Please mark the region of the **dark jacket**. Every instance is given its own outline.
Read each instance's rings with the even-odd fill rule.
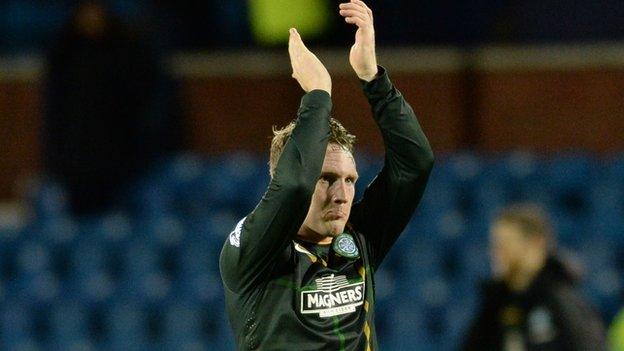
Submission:
[[[474,350],[484,351],[491,350],[564,351],[596,351],[605,350],[605,335],[602,322],[598,316],[574,288],[577,279],[570,269],[558,258],[550,256],[545,266],[525,292],[515,293],[508,290],[504,283],[497,281],[490,281],[484,285],[484,297],[480,311],[469,331],[463,350],[469,351]]]
[[[91,36],[80,30],[76,17],[69,22],[50,52],[48,57],[46,77],[47,100],[43,128],[44,162],[47,173],[67,188],[72,211],[78,213],[98,212],[116,204],[116,197],[123,195],[123,189],[155,159],[174,148],[178,127],[171,109],[173,98],[167,97],[167,81],[158,55],[142,37],[109,13],[105,17],[106,26],[101,35]]]
[[[374,273],[410,219],[423,193],[433,162],[432,151],[412,109],[391,82],[384,69],[380,67],[378,77],[362,87],[373,110],[373,117],[382,134],[386,151],[384,168],[367,188],[362,199],[353,204],[346,231],[353,236],[360,257],[350,260],[335,256],[333,250],[316,245],[306,246],[297,240],[296,235],[307,214],[315,185],[321,172],[330,132],[329,123],[331,100],[327,92],[316,90],[309,92],[302,98],[297,124],[285,145],[267,191],[256,208],[238,224],[229,236],[221,251],[220,266],[225,295],[226,308],[239,350],[315,350],[378,350],[375,326]]]

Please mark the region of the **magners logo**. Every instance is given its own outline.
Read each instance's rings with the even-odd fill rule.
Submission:
[[[332,274],[315,280],[316,286],[315,290],[301,291],[301,314],[319,314],[319,316],[325,318],[343,314],[351,313],[356,311],[356,307],[362,305],[364,300],[364,281],[350,283],[344,275],[335,276]]]

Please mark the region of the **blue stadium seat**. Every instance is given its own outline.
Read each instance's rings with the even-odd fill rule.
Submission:
[[[223,302],[223,290],[221,280],[219,274],[216,272],[207,272],[189,276],[185,276],[177,282],[177,295],[196,303],[211,303],[211,304]]]
[[[152,172],[137,182],[131,194],[129,194],[129,198],[139,218],[154,218],[173,213],[184,214],[190,207],[199,206],[206,200],[205,187],[199,186],[204,166],[204,161],[196,155],[190,154],[180,154],[160,160],[159,164],[153,167]]]
[[[49,271],[40,271],[36,273],[19,276],[15,279],[9,291],[10,291],[12,297],[20,297],[34,304],[47,304],[52,302],[62,294],[65,287],[61,283],[56,275]]]
[[[396,282],[400,286],[409,286],[442,274],[443,260],[443,256],[437,245],[433,245],[419,242],[413,246],[409,247],[405,254],[410,256],[404,262],[404,276]],[[410,288],[407,288],[408,291],[414,291]]]
[[[581,197],[580,199],[568,199],[570,198],[556,199],[563,202],[555,205],[568,208],[571,211],[582,211],[582,208],[576,208],[584,205],[580,203],[576,201],[582,201],[589,182],[594,173],[595,165],[588,156],[577,154],[568,154],[549,159],[546,166],[545,173],[545,181],[555,196],[570,196],[577,195]]]
[[[104,343],[107,349],[112,351],[117,350],[140,351],[149,349],[148,346],[149,338],[148,317],[145,309],[139,304],[119,301],[112,304],[105,315],[105,324],[107,327]]]
[[[79,232],[79,226],[76,220],[66,214],[57,216],[46,219],[42,219],[33,224],[28,228],[30,236],[37,239],[37,241],[42,242],[50,247],[61,246],[67,245],[73,241]]]
[[[47,246],[29,240],[24,242],[18,247],[14,256],[15,262],[15,278],[10,281],[9,292],[20,294],[31,299],[35,302],[45,303],[55,298],[62,291],[58,277],[54,274],[53,269],[52,254]]]
[[[70,296],[76,300],[86,304],[94,305],[109,302],[115,299],[115,295],[120,289],[119,283],[108,273],[101,271],[92,271],[90,274],[78,276],[65,283],[66,296]]]
[[[488,164],[488,177],[492,177],[500,181],[526,182],[531,183],[539,181],[542,167],[541,164],[541,160],[535,155],[528,152],[518,151],[499,156],[492,159]]]
[[[451,350],[455,350],[459,349],[471,323],[476,313],[476,309],[473,307],[466,304],[461,301],[457,301],[456,303],[448,305],[445,311],[446,328],[445,339],[445,348]]]
[[[219,267],[217,267],[219,258],[218,255],[220,248],[211,247],[204,242],[187,242],[180,250],[179,262],[178,264],[183,275],[191,275],[208,272],[217,271]]]
[[[458,208],[457,201],[458,195],[455,188],[449,184],[442,182],[432,182],[426,189],[421,202],[418,207],[417,211],[414,215],[410,224],[410,230],[418,240],[436,241],[439,234],[440,227],[443,222],[442,218],[448,213],[452,213],[462,215]]]
[[[95,342],[88,338],[76,338],[72,339],[56,341],[50,341],[44,344],[46,345],[45,350],[52,351],[78,350],[85,351],[95,351],[99,349]]]
[[[148,220],[143,220],[136,223],[137,229],[136,235],[143,240],[151,241],[159,248],[178,248],[186,238],[186,235],[184,223],[178,218],[172,215],[162,215],[162,216]]]
[[[470,219],[479,219],[484,221],[488,221],[494,217],[500,209],[511,201],[512,195],[506,186],[506,182],[494,178],[484,177],[477,183],[474,192],[476,207],[474,210],[474,215]]]
[[[143,301],[147,303],[158,305],[165,305],[171,301],[174,287],[173,286],[171,277],[161,272],[151,271],[142,276],[132,280],[124,280],[119,283],[119,291],[122,297],[135,301]]]
[[[70,267],[72,278],[79,278],[106,271],[108,264],[112,259],[108,254],[107,250],[96,242],[92,242],[80,240],[80,242],[76,243],[70,257]]]
[[[37,340],[33,338],[23,338],[25,339],[16,340],[2,345],[8,350],[21,351],[33,351],[46,350],[41,343]]]
[[[533,154],[525,152],[515,152],[503,156],[494,158],[488,165],[487,179],[503,184],[506,203],[515,202],[528,202],[549,203],[549,194],[543,178],[544,168],[542,160]]]
[[[459,266],[461,269],[456,279],[460,284],[475,284],[484,279],[487,279],[490,275],[490,266],[489,251],[487,242],[480,243],[477,243],[466,245],[460,253],[460,262]]]
[[[420,205],[419,204],[420,210],[427,214],[432,213],[432,214],[439,210],[450,209],[455,208],[456,204],[456,184],[450,179],[448,175],[444,174],[445,170],[441,167],[434,167],[431,174]]]
[[[133,223],[131,218],[123,213],[109,213],[99,218],[94,229],[95,236],[106,243],[116,243],[120,242],[123,243],[130,239],[134,235],[133,230]]]
[[[79,240],[74,246],[71,254],[69,258],[69,270],[66,283],[69,292],[72,297],[85,303],[99,303],[107,301],[113,298],[118,288],[118,282],[121,277],[115,275],[115,271],[111,265],[119,259],[119,255],[114,255],[112,250],[103,246],[97,242]]]
[[[585,291],[593,303],[599,310],[605,320],[610,321],[615,315],[621,306],[622,298],[624,291],[624,277],[614,266],[607,266],[600,269],[596,269],[596,273],[590,276],[585,285]]]
[[[153,303],[166,303],[172,295],[172,278],[163,270],[162,263],[162,259],[157,248],[150,242],[133,241],[127,246],[122,254],[123,266],[123,270],[118,288],[121,297],[130,299],[136,301],[143,301]]]
[[[623,179],[624,175],[624,153],[620,153],[620,154],[615,155],[609,160],[608,165],[609,163],[609,168],[608,173],[610,178],[615,179]]]
[[[4,227],[0,229],[0,280],[8,280],[15,276],[17,260],[15,258],[15,253],[20,246],[21,242],[24,238],[29,236],[27,229],[21,228],[16,228]]]
[[[250,212],[260,199],[266,188],[269,182],[268,171],[268,166],[262,163],[256,158],[249,154],[245,153],[238,153],[225,157],[221,157],[217,159],[211,164],[203,175],[203,183],[201,187],[206,190],[206,195],[203,203],[213,209],[218,209],[228,206],[239,212]]]
[[[444,173],[443,176],[448,178],[453,182],[458,183],[473,184],[478,181],[478,179],[484,170],[485,166],[481,158],[474,154],[469,152],[462,152],[451,156],[442,163],[440,167]]]
[[[385,343],[389,349],[396,350],[425,350],[425,346],[432,346],[428,342],[429,334],[427,328],[427,322],[425,313],[425,309],[418,305],[416,301],[410,299],[399,304],[395,301],[389,302],[389,306],[377,305],[377,311],[386,310],[388,315],[385,323],[380,321],[376,323],[382,345]]]
[[[0,345],[15,345],[23,343],[30,343],[34,341],[37,335],[36,334],[35,320],[30,308],[25,304],[12,299],[3,299],[0,308]]]
[[[394,273],[382,265],[380,269],[375,273],[375,299],[377,300],[392,299],[395,295],[397,288],[397,280],[403,278],[398,274]]]
[[[602,174],[595,179],[590,189],[589,207],[588,230],[587,235],[599,239],[608,238],[616,242],[624,243],[624,180],[624,161],[617,159],[602,167]]]
[[[128,201],[133,209],[137,217],[141,219],[151,219],[156,218],[173,213],[174,203],[174,196],[173,189],[166,187],[163,180],[158,177],[154,176],[137,182],[128,195]]]
[[[205,310],[204,318],[203,339],[216,350],[232,350],[236,349],[229,321],[223,308],[224,303],[209,305]]]
[[[198,305],[192,305],[182,302],[169,305],[164,313],[163,328],[163,338],[164,344],[167,349],[177,348],[181,345],[188,345],[187,347],[194,345],[203,345],[202,341],[202,330],[206,321],[203,313],[203,309]]]
[[[237,213],[227,209],[211,212],[208,217],[208,233],[208,242],[215,243],[221,246],[229,233],[234,230],[236,224],[248,213]]]
[[[218,254],[200,245],[194,245],[190,243],[181,250],[179,258],[180,274],[176,283],[178,294],[189,301],[197,303],[213,303],[223,295],[218,266]]]
[[[140,241],[136,240],[129,243],[123,253],[123,262],[124,272],[127,277],[131,279],[142,277],[152,272],[160,270],[159,263],[160,259],[157,248],[153,244],[151,241]]]
[[[61,344],[66,345],[89,338],[89,318],[86,307],[76,302],[62,301],[56,304],[48,311],[49,337],[51,344]]]
[[[66,192],[60,185],[49,180],[42,180],[31,185],[28,195],[33,207],[36,218],[40,220],[45,220],[63,216],[68,211],[68,200]]]
[[[213,210],[201,216],[185,217],[185,224],[186,230],[184,240],[184,244],[202,245],[212,254],[217,256],[225,240],[231,231],[233,231],[236,225],[248,213],[238,213],[227,207],[217,210]]]
[[[580,246],[587,236],[588,230],[592,230],[588,226],[587,216],[583,216],[575,215],[567,211],[560,210],[560,211],[551,210],[550,213],[551,220],[554,226],[558,244],[565,247],[575,249]]]

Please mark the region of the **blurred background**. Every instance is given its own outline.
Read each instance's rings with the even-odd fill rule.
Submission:
[[[288,28],[295,25],[332,74],[334,113],[357,137],[358,195],[381,167],[382,145],[357,80],[347,63],[354,29],[342,23],[334,0],[152,0],[77,1],[73,0],[1,0],[0,15],[0,346],[13,350],[229,350],[234,348],[226,317],[218,268],[219,249],[236,222],[254,208],[268,182],[268,150],[272,125],[283,125],[294,118],[302,93],[290,74],[285,42]],[[609,326],[622,306],[624,289],[624,2],[620,1],[439,1],[375,0],[370,3],[375,15],[379,60],[416,111],[438,159],[419,210],[377,274],[377,329],[383,350],[456,350],[478,305],[478,281],[489,277],[488,222],[500,207],[519,200],[542,204],[553,217],[561,251],[585,268],[582,290]]]

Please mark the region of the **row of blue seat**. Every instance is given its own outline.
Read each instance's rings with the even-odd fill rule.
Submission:
[[[179,348],[221,350],[232,349],[232,340],[225,317],[217,257],[225,238],[236,222],[250,211],[261,196],[268,181],[267,166],[261,158],[243,154],[206,160],[187,153],[166,161],[128,191],[128,202],[134,205],[134,212],[116,212],[92,217],[72,218],[67,211],[66,197],[61,186],[49,183],[32,190],[31,200],[35,208],[33,220],[20,227],[0,228],[0,329],[0,344],[35,349],[60,349],[78,344],[87,349],[138,350]],[[617,158],[604,163],[582,156],[542,159],[526,154],[515,154],[489,159],[469,154],[462,154],[438,160],[422,202],[416,214],[378,272],[376,278],[378,331],[383,348],[395,350],[453,350],[460,341],[471,315],[478,306],[477,282],[489,276],[488,241],[488,224],[497,209],[513,200],[532,200],[544,204],[553,216],[562,250],[569,250],[589,267],[583,289],[608,321],[621,301],[624,278],[623,201],[622,163]],[[362,182],[358,186],[358,194],[380,167],[373,156],[359,155],[358,160]],[[53,317],[61,312],[70,316],[65,320]],[[22,314],[25,319],[6,322]]]

